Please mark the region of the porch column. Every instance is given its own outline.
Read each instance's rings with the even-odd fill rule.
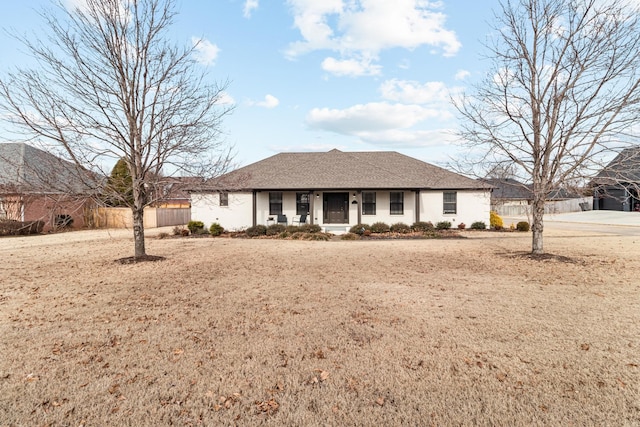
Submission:
[[[314,224],[314,217],[315,213],[314,209],[315,195],[315,191],[310,191],[309,194],[309,224]]]
[[[420,222],[420,190],[416,190],[415,193],[415,222]]]
[[[361,194],[362,192],[363,191],[359,190],[357,192],[357,199],[356,199],[358,203],[357,208],[357,224],[362,224],[361,213],[362,215],[362,198]]]
[[[254,190],[252,193],[252,221],[254,228],[257,224],[257,192]]]

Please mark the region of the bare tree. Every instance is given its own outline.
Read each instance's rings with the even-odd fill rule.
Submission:
[[[464,120],[461,135],[476,156],[473,162],[491,167],[515,165],[519,178],[532,185],[533,196],[532,209],[532,254],[543,254],[543,221],[545,200],[549,193],[564,183],[576,180],[611,148],[630,139],[629,131],[637,119],[640,108],[640,28],[637,11],[622,0],[505,0],[495,15],[492,41],[486,44],[491,67],[486,79],[475,86],[472,94],[463,96],[455,103]]]
[[[81,6],[69,9],[59,0],[56,9],[40,12],[47,29],[46,39],[16,37],[37,62],[37,68],[15,70],[0,80],[0,107],[13,125],[18,126],[29,136],[59,148],[59,154],[80,165],[101,171],[99,176],[105,177],[117,159],[123,158],[131,174],[133,198],[130,206],[132,211],[135,257],[146,256],[143,222],[144,207],[153,202],[164,177],[173,173],[218,174],[226,170],[231,159],[230,150],[221,138],[221,120],[233,107],[222,101],[227,84],[208,83],[208,77],[197,62],[194,55],[197,45],[181,47],[172,44],[167,35],[176,15],[174,0],[85,0]]]

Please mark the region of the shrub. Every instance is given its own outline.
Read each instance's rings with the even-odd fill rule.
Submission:
[[[169,237],[169,233],[163,232],[162,232],[157,235],[158,240],[159,239],[164,239],[168,237]]]
[[[530,226],[528,222],[526,221],[521,221],[517,223],[516,228],[518,231],[527,232],[530,230]]]
[[[191,233],[195,234],[204,229],[204,223],[201,221],[197,221],[191,220],[187,225],[187,227]]]
[[[341,236],[341,240],[356,240],[360,239],[360,236],[358,234],[349,232],[350,233],[346,233]]]
[[[477,221],[473,223],[472,223],[470,228],[474,230],[485,230],[486,228],[486,224],[482,221]]]
[[[451,228],[451,222],[447,221],[441,221],[437,223],[435,227],[438,230],[447,230]]]
[[[300,227],[295,225],[287,225],[285,231],[291,234],[300,231]]]
[[[457,227],[460,230],[464,230],[466,228],[466,224],[464,223],[459,223]]]
[[[403,234],[410,233],[411,231],[411,227],[404,223],[400,222],[398,223],[392,224],[390,228],[390,231]]]
[[[416,222],[412,225],[412,229],[417,232],[422,232],[431,231],[435,229],[435,228],[432,222],[426,222],[418,221],[420,222]]]
[[[368,229],[366,231],[365,229],[362,235],[365,236],[370,236],[372,232],[370,231],[372,230]]]
[[[491,210],[490,215],[490,226],[495,229],[497,230],[501,230],[504,226],[503,219],[499,216],[497,212]]]
[[[12,220],[2,220],[0,223],[0,235],[21,235],[38,234],[42,232],[44,225],[44,221],[32,221],[24,222]]]
[[[373,233],[385,233],[390,231],[390,226],[383,222],[377,222],[373,224],[372,223],[370,230]]]
[[[224,231],[224,228],[218,223],[212,223],[210,227],[209,231],[212,236],[217,236],[221,235]]]
[[[333,235],[329,233],[324,233],[318,232],[320,233],[303,233],[303,240],[322,241],[330,241]]]
[[[267,229],[267,227],[259,224],[259,225],[254,226],[250,227],[245,230],[246,235],[250,237],[255,237],[262,236],[266,235]]]
[[[174,236],[179,236],[184,234],[182,233],[186,231],[188,234],[188,230],[181,226],[175,226],[172,231],[172,232]]]
[[[189,230],[185,228],[181,230],[181,235],[184,237],[188,236],[190,232],[189,231]]]
[[[322,231],[322,229],[319,225],[315,224],[303,224],[298,227],[300,232],[309,233],[318,233]]]
[[[350,228],[349,233],[357,234],[358,235],[362,235],[366,230],[370,230],[371,228],[369,225],[365,224],[356,224]]]
[[[282,233],[286,230],[286,226],[282,224],[270,224],[266,229],[266,235],[270,236],[277,235]]]

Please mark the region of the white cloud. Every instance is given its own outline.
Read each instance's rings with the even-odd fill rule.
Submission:
[[[353,77],[369,75],[380,75],[382,66],[372,64],[370,59],[346,59],[342,60],[329,57],[322,62],[322,69],[332,74],[339,76],[351,76]]]
[[[294,57],[315,50],[331,50],[340,53],[342,58],[334,61],[350,61],[356,58],[377,58],[380,51],[395,48],[413,49],[425,45],[434,47],[445,56],[454,56],[461,46],[454,32],[445,28],[446,15],[437,10],[441,7],[441,2],[431,2],[424,0],[396,0],[392,2],[387,0],[325,0],[321,2],[314,0],[287,0],[294,16],[294,26],[299,30],[303,40],[290,44],[287,52],[287,56]],[[337,66],[338,72],[343,69]]]
[[[449,101],[449,90],[443,82],[428,82],[423,84],[413,81],[408,81],[395,79],[391,79],[382,83],[380,87],[380,91],[384,99],[405,103],[416,104],[440,103]]]
[[[248,105],[262,107],[270,109],[277,107],[279,104],[279,99],[274,96],[270,94],[267,94],[264,99],[263,101],[248,101]]]
[[[426,130],[390,130],[382,132],[360,132],[358,136],[364,141],[371,144],[389,146],[403,147],[407,148],[452,145],[456,143],[455,130],[451,129],[443,128],[442,129]]]
[[[229,93],[225,92],[221,92],[218,96],[218,100],[217,103],[223,105],[231,105],[235,104],[235,100],[234,99]]]
[[[357,135],[361,133],[387,131],[397,129],[407,129],[427,119],[445,120],[450,118],[450,114],[441,110],[425,108],[417,105],[392,104],[384,102],[360,104],[342,110],[338,109],[318,108],[311,110],[307,117],[307,122],[311,127],[349,135]]]
[[[196,37],[192,37],[192,42],[195,46],[194,57],[196,61],[204,65],[213,65],[220,51],[218,46],[205,39],[198,38]]]
[[[455,79],[460,81],[463,80],[464,80],[472,74],[469,71],[465,70],[459,70],[455,75]]]
[[[259,6],[259,0],[246,0],[244,4],[243,13],[244,17],[246,18],[250,18],[253,10],[257,9]]]

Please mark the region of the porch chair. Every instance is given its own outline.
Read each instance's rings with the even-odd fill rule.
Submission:
[[[306,224],[306,220],[307,214],[302,214],[304,215],[300,215],[298,219],[294,218],[293,217],[292,224],[292,225],[297,223],[298,225],[305,224]]]
[[[288,223],[287,216],[282,214],[278,214],[277,219],[277,223],[280,224],[287,225]]]

